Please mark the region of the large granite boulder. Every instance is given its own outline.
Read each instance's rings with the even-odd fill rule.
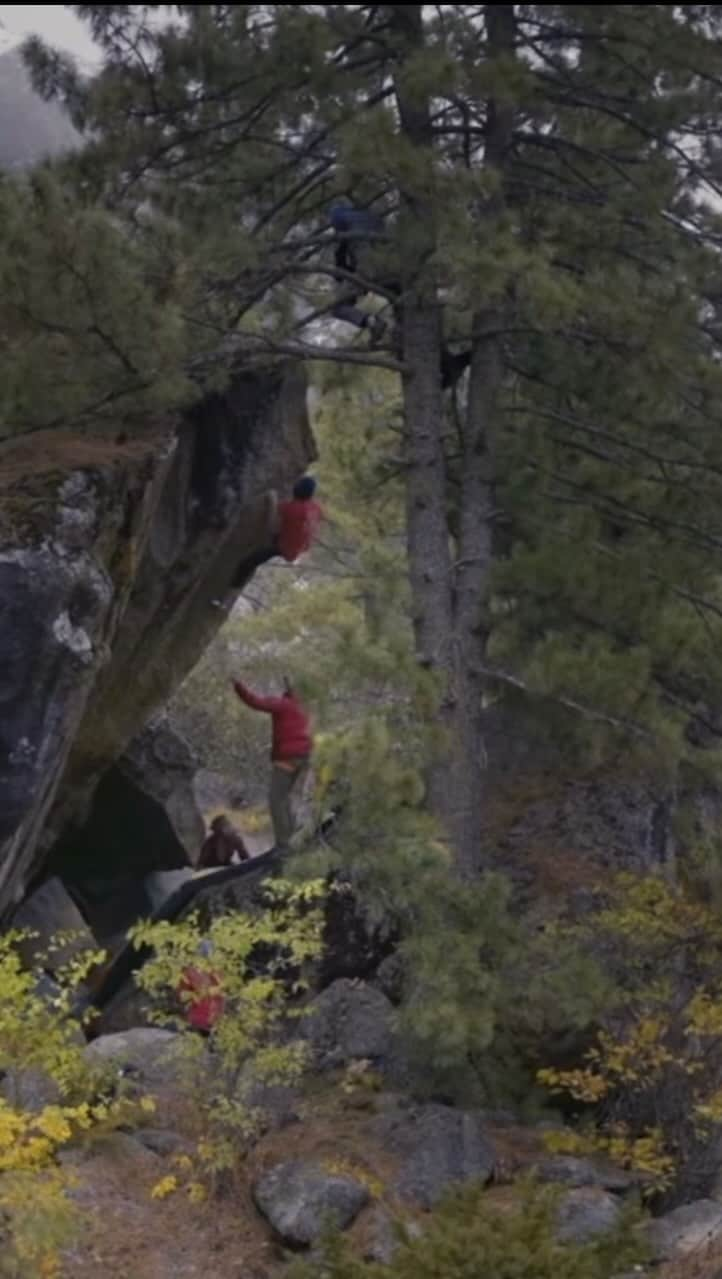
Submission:
[[[150,1087],[161,1087],[187,1078],[189,1057],[186,1051],[186,1037],[182,1034],[158,1028],[135,1028],[122,1033],[106,1034],[96,1039],[85,1048],[86,1059],[91,1066],[107,1069],[114,1073],[132,1076],[138,1084]]]
[[[305,376],[297,366],[272,362],[234,377],[228,391],[210,396],[179,420],[101,429],[83,435],[62,429],[4,441],[0,447],[0,920],[17,906],[58,840],[84,827],[98,783],[191,670],[227,614],[213,601],[234,602],[237,567],[268,540],[268,488],[287,489],[315,454],[307,419]],[[146,871],[154,870],[152,846],[147,848]],[[62,862],[53,868],[63,877]]]

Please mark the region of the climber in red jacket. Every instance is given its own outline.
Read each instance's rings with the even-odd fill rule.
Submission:
[[[300,779],[306,775],[313,746],[309,716],[286,679],[285,690],[282,697],[261,697],[254,694],[240,681],[233,681],[234,689],[241,700],[252,709],[268,713],[272,716],[272,772],[269,801],[276,848],[283,850],[288,848],[294,827],[294,820],[291,805],[291,794]]]
[[[324,516],[323,508],[314,498],[317,483],[311,475],[305,475],[295,483],[290,499],[278,500],[275,492],[268,493],[268,524],[270,540],[268,545],[245,557],[238,566],[232,582],[233,587],[243,586],[254,570],[275,557],[281,557],[291,564],[309,550],[317,538],[319,527]]]
[[[314,498],[317,483],[312,476],[305,475],[294,485],[292,499],[278,501],[276,543],[277,553],[288,562],[295,562],[301,554],[309,550],[316,538],[323,515],[322,507]]]

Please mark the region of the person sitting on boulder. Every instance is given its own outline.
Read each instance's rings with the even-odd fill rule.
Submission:
[[[282,697],[261,697],[251,692],[239,679],[232,683],[236,693],[249,708],[270,714],[272,718],[272,746],[271,750],[272,770],[269,803],[276,849],[283,852],[288,849],[294,828],[294,818],[291,805],[292,791],[307,772],[313,745],[309,715],[287,681],[283,680],[285,687]]]
[[[196,868],[202,870],[232,865],[244,861],[249,860],[250,856],[241,834],[226,815],[221,814],[212,819],[210,833],[203,843]]]

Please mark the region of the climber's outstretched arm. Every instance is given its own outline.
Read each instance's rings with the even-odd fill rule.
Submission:
[[[250,708],[268,713],[273,713],[283,708],[284,703],[282,698],[272,697],[262,697],[253,693],[239,680],[232,681],[234,689],[239,698]]]

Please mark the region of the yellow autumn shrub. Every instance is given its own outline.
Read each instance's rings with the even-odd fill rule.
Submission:
[[[615,992],[602,1026],[580,1062],[568,1068],[546,1067],[537,1072],[539,1081],[555,1095],[586,1107],[590,1122],[575,1134],[550,1134],[548,1140],[554,1149],[574,1153],[603,1151],[619,1163],[642,1174],[650,1195],[668,1189],[677,1180],[703,1180],[713,1127],[722,1122],[722,918],[716,905],[696,900],[690,890],[657,877],[622,874],[599,894],[596,909],[563,931],[599,955],[616,976]]]
[[[71,1015],[80,987],[91,969],[103,958],[100,952],[86,951],[58,965],[53,987],[42,995],[38,984],[41,971],[24,967],[19,947],[30,935],[13,931],[0,937],[0,1237],[0,1275],[5,1279],[49,1279],[59,1273],[60,1251],[71,1241],[81,1222],[69,1193],[75,1183],[72,1171],[58,1161],[62,1150],[75,1141],[88,1139],[130,1120],[135,1109],[121,1097],[103,1096],[104,1078],[85,1061],[81,1016]],[[67,946],[69,938],[63,935],[52,942],[54,951]]]
[[[223,914],[204,928],[196,914],[179,923],[140,923],[131,932],[136,947],[151,947],[152,956],[137,973],[138,986],[151,998],[151,1020],[185,1035],[186,1088],[194,1101],[194,1117],[197,1130],[195,1162],[179,1156],[176,1173],[156,1185],[154,1193],[158,1199],[181,1189],[196,1201],[237,1163],[240,1154],[264,1124],[263,1089],[290,1084],[299,1078],[306,1060],[305,1044],[287,1029],[306,986],[307,967],[320,953],[322,924],[321,899],[327,890],[322,880],[296,886],[279,880],[264,885],[263,910]],[[191,969],[208,980],[207,996],[216,1001],[217,1016],[205,1040],[190,1027],[187,1014],[197,994],[184,987],[184,976]]]

